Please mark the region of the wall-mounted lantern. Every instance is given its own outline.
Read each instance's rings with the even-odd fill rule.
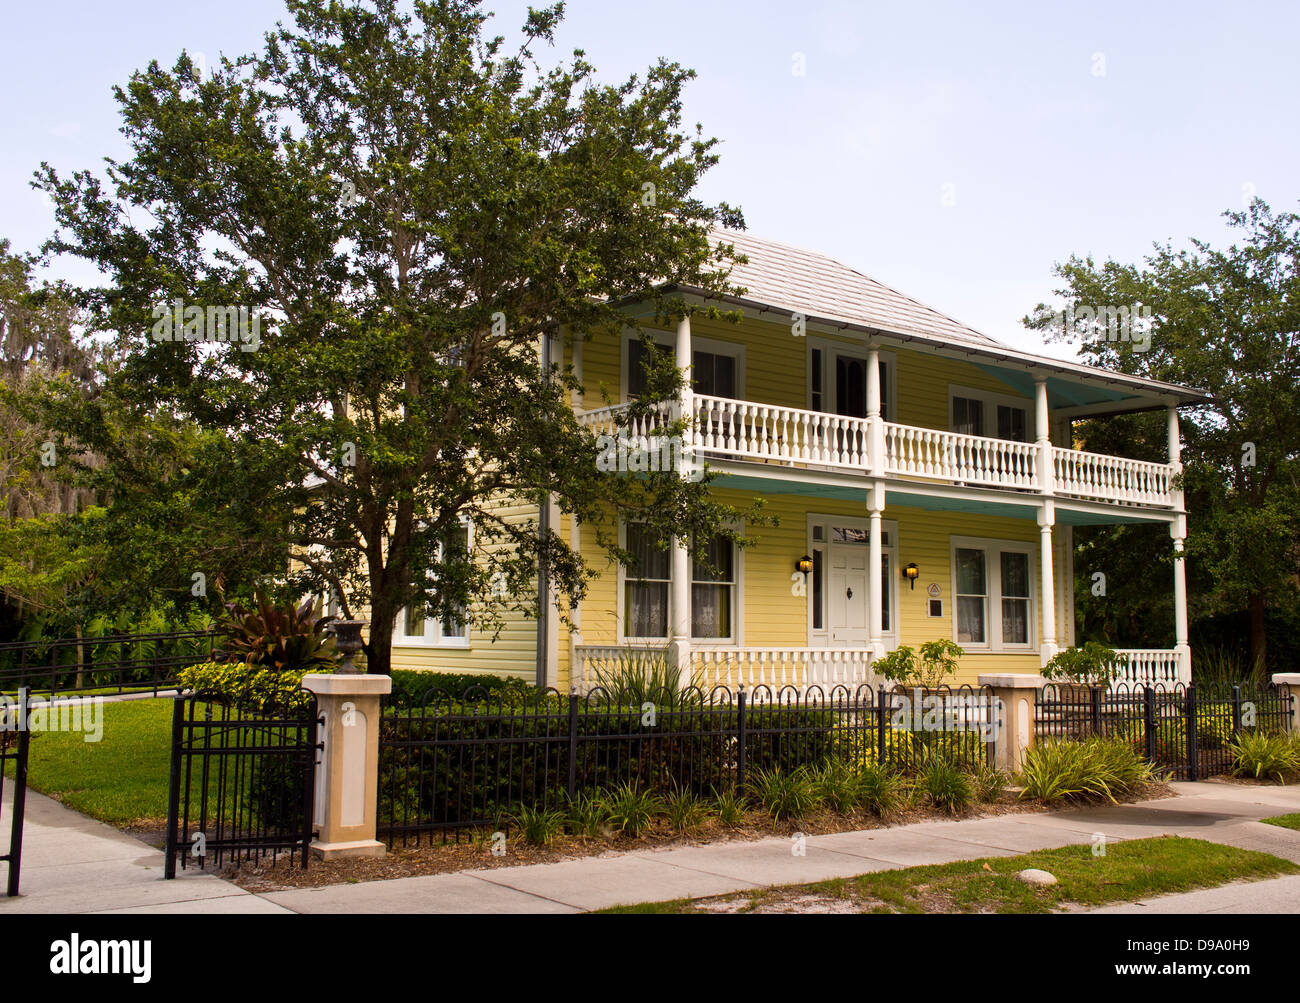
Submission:
[[[919,576],[919,568],[917,564],[913,563],[909,563],[902,570],[903,577],[909,581],[910,587],[914,590],[916,580]]]
[[[812,571],[814,567],[814,563],[813,558],[806,554],[797,561],[796,566],[797,571],[807,577]]]

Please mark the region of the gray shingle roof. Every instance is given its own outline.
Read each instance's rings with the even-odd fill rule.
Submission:
[[[745,289],[744,298],[775,308],[906,334],[917,334],[955,342],[993,348],[1006,348],[1002,343],[823,254],[758,237],[747,232],[717,229],[711,232],[712,241],[734,244],[736,251],[749,259],[747,263],[735,265],[729,281]]]

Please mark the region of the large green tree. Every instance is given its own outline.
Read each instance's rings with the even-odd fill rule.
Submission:
[[[100,329],[118,339],[124,360],[110,378],[111,398],[150,416],[197,428],[204,448],[191,502],[244,506],[253,520],[247,545],[283,544],[301,589],[329,589],[349,614],[369,609],[369,670],[387,672],[394,619],[404,606],[493,626],[511,604],[536,614],[536,576],[540,565],[566,605],[581,598],[592,570],[547,527],[503,518],[499,500],[557,505],[600,528],[614,510],[648,523],[668,539],[722,531],[740,514],[710,499],[707,483],[670,472],[623,478],[599,472],[596,442],[571,413],[572,371],[539,363],[539,344],[611,334],[629,322],[620,304],[645,303],[665,323],[690,308],[659,291],[678,283],[725,290],[730,249],[709,243],[709,226],[744,223],[727,205],[707,206],[693,194],[701,175],[716,162],[715,142],[681,126],[681,92],[693,73],[665,61],[619,84],[598,84],[581,50],[554,68],[539,65],[534,50],[552,41],[564,5],[530,12],[516,47],[487,33],[482,5],[466,0],[355,3],[289,0],[294,23],[269,32],[261,52],[227,59],[202,76],[184,53],[169,71],[153,62],[117,92],[131,159],[64,178],[46,164],[36,182],[54,201],[60,229],[46,251],[89,258],[112,278],[82,301]],[[211,341],[224,308],[250,312],[243,333]],[[659,398],[676,390],[677,370],[661,364],[650,384]],[[473,524],[474,554],[456,545],[456,527],[467,518]],[[630,558],[606,532],[600,540],[618,560]],[[82,416],[80,432],[93,440],[94,422]]]
[[[1190,518],[1187,548],[1195,614],[1211,616],[1242,611],[1248,613],[1251,655],[1261,667],[1267,655],[1266,617],[1271,608],[1296,605],[1300,556],[1300,215],[1274,212],[1258,198],[1247,209],[1224,214],[1241,239],[1223,250],[1199,239],[1182,249],[1158,244],[1141,265],[1074,257],[1056,268],[1065,285],[1056,293],[1075,306],[1150,307],[1153,325],[1148,349],[1138,350],[1145,340],[1108,340],[1103,329],[1060,331],[1057,312],[1042,304],[1025,323],[1067,337],[1082,337],[1081,352],[1086,361],[1121,371],[1203,388],[1213,393],[1211,404],[1182,412],[1184,485]],[[1087,568],[1107,571],[1109,582],[1150,583],[1141,566],[1156,556],[1169,560],[1168,540],[1127,528],[1106,527],[1083,535]],[[1087,448],[1157,460],[1165,458],[1164,417],[1158,414],[1083,423],[1078,430]],[[1089,603],[1113,623],[1144,618],[1152,598],[1119,592]],[[1163,634],[1167,613],[1156,626]]]

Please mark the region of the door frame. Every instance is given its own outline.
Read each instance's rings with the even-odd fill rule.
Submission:
[[[813,555],[814,550],[822,550],[825,556],[823,567],[829,581],[829,556],[833,543],[830,538],[833,525],[870,531],[870,518],[819,513],[808,513],[806,519],[806,553]],[[895,575],[898,570],[899,537],[897,520],[881,520],[882,535],[888,534],[889,544],[881,546],[882,557],[888,560],[891,569],[889,615],[892,629],[882,635],[886,650],[893,650],[900,642],[901,632],[900,613],[901,597]],[[838,647],[831,642],[829,617],[830,611],[825,582],[823,588],[823,629],[814,631],[814,588],[810,579],[806,589],[807,644],[811,648],[831,648]],[[814,540],[814,527],[821,525],[824,529],[824,540]],[[839,544],[846,547],[860,547],[869,551],[869,543],[859,544]]]

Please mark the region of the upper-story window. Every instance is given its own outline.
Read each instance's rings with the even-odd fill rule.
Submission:
[[[692,388],[696,393],[731,399],[741,399],[743,365],[743,350],[741,346],[709,341],[701,342],[697,338],[697,345],[692,352]],[[649,352],[639,338],[629,335],[626,339],[626,394],[629,398],[641,395],[646,389]],[[670,359],[675,359],[675,346],[664,342],[656,342],[656,348]]]
[[[808,406],[813,410],[860,418],[866,417],[868,409],[868,357],[863,349],[843,347],[830,341],[815,341],[810,344],[808,358]],[[896,361],[893,354],[881,352],[879,358],[881,417],[887,421],[895,420]]]
[[[950,390],[950,430],[962,434],[1026,442],[1030,439],[1029,413],[1030,403],[1025,399],[953,386]]]

